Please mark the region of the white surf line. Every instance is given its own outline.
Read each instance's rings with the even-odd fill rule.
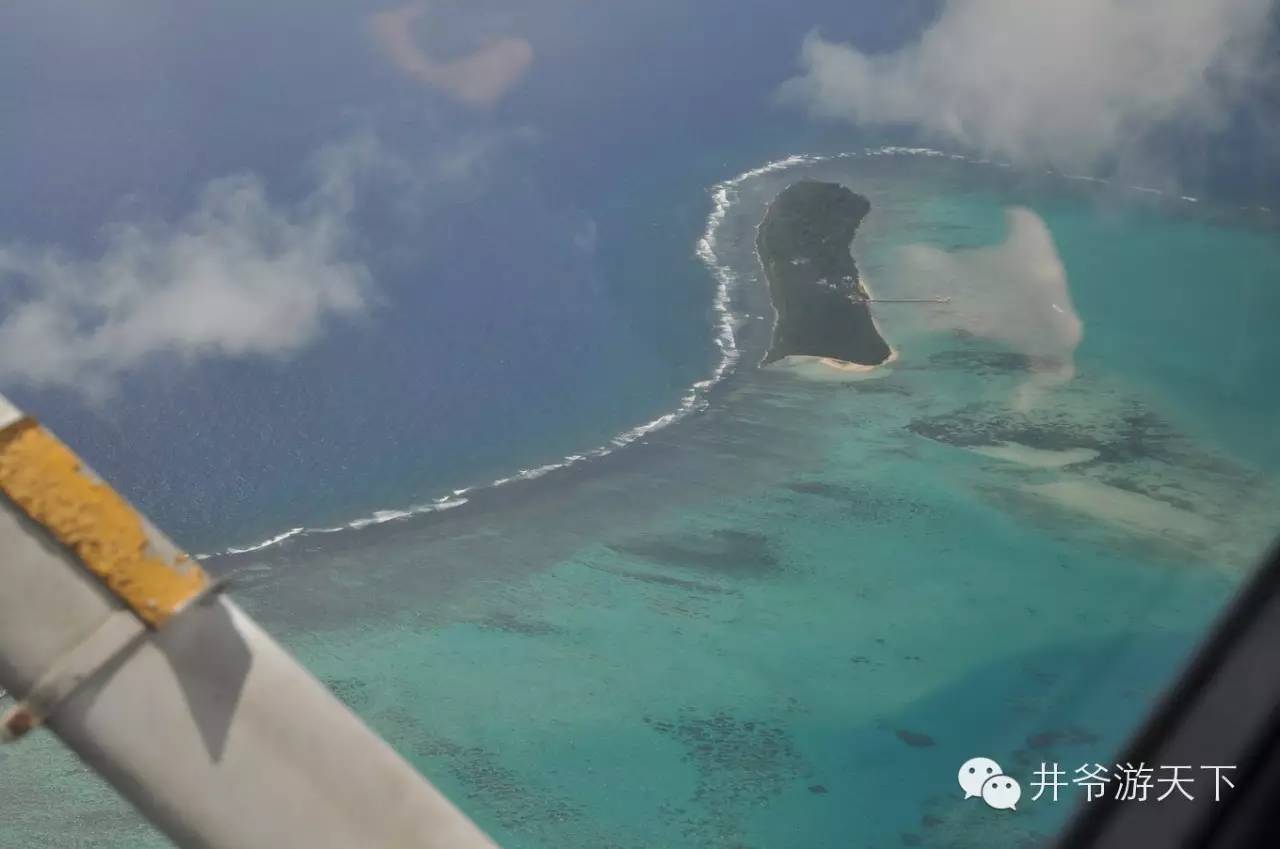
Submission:
[[[359,530],[375,525],[460,506],[469,502],[462,495],[479,489],[494,488],[523,480],[533,480],[588,460],[606,456],[680,420],[691,413],[706,409],[708,392],[731,372],[739,358],[735,328],[735,318],[730,307],[736,276],[731,272],[717,273],[714,249],[716,233],[733,198],[733,190],[747,179],[816,159],[811,156],[796,155],[748,171],[714,186],[711,191],[713,208],[695,253],[712,271],[716,286],[712,301],[714,340],[719,352],[718,360],[709,377],[695,382],[689,386],[676,409],[620,433],[604,444],[589,450],[569,455],[556,462],[520,471],[484,484],[469,485],[452,491],[453,498],[441,497],[433,505],[419,508],[378,510],[369,516],[361,517],[336,528],[295,528],[248,546],[228,548],[214,554],[197,555],[198,559],[255,552],[281,543],[295,536],[317,533],[332,533],[344,530]]]
[[[623,432],[597,448],[564,457],[559,461],[520,471],[489,483],[466,486],[452,491],[452,498],[443,495],[430,504],[404,509],[381,510],[334,528],[294,528],[243,548],[228,548],[215,554],[196,555],[197,559],[254,552],[279,544],[295,536],[353,530],[461,506],[469,502],[461,495],[480,489],[502,486],[521,480],[532,480],[588,460],[605,456],[706,407],[709,391],[732,372],[740,357],[735,329],[737,319],[730,307],[738,279],[731,269],[718,263],[716,237],[740,186],[753,178],[789,169],[843,159],[878,156],[911,156],[948,159],[972,164],[1011,168],[1011,163],[977,158],[932,148],[890,145],[828,154],[801,153],[768,162],[711,187],[712,209],[702,237],[698,241],[695,253],[707,266],[716,282],[712,305],[716,345],[721,355],[710,376],[691,384],[676,409]],[[1086,175],[1074,175],[1047,169],[1045,173],[1061,178],[1116,185],[1137,191],[1175,197],[1157,189],[1119,184],[1109,179]],[[1184,202],[1199,203],[1197,198],[1180,196]]]

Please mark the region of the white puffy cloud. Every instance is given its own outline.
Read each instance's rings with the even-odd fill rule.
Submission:
[[[0,380],[31,385],[73,387],[94,395],[110,389],[118,376],[151,358],[165,356],[187,361],[205,357],[287,356],[316,341],[331,321],[354,317],[365,311],[374,289],[369,269],[350,255],[351,223],[357,180],[365,173],[394,163],[371,137],[364,136],[323,150],[314,160],[319,184],[311,194],[292,206],[272,202],[261,180],[251,175],[230,176],[209,182],[191,211],[174,224],[123,222],[107,227],[102,254],[89,258],[73,257],[54,247],[0,246]]]
[[[1128,153],[1140,132],[1174,117],[1202,127],[1221,121],[1241,83],[1260,73],[1270,0],[949,0],[936,21],[915,41],[894,52],[871,55],[811,34],[801,51],[802,75],[784,85],[783,98],[807,105],[815,114],[867,124],[911,124],[935,136],[994,156],[1064,168],[1087,168]]]

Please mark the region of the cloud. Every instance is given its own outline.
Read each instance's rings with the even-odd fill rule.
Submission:
[[[429,170],[433,177],[442,181],[468,183],[484,175],[487,169],[517,147],[535,144],[541,139],[537,129],[529,125],[521,125],[512,128],[466,133],[449,144],[445,145],[433,155]]]
[[[412,3],[395,9],[376,13],[370,17],[370,31],[387,58],[402,72],[424,84],[441,90],[463,103],[479,107],[492,105],[501,99],[523,78],[533,60],[533,50],[528,41],[517,37],[501,38],[459,58],[449,61],[435,61],[415,41],[411,25],[428,11],[426,4]]]
[[[804,74],[784,84],[782,98],[806,105],[814,114],[868,124],[911,124],[938,138],[1022,163],[1046,164],[1065,169],[1085,169],[1130,151],[1143,131],[1175,119],[1202,128],[1220,125],[1244,85],[1261,73],[1271,0],[1061,0],[1057,2],[1020,2],[1016,0],[950,0],[935,23],[916,41],[892,53],[870,55],[812,34],[804,43],[800,59]]]
[[[1019,406],[1030,407],[1038,390],[1069,380],[1075,375],[1074,356],[1085,330],[1072,301],[1067,274],[1047,225],[1029,208],[1006,209],[1007,235],[1001,245],[948,251],[924,244],[901,248],[901,275],[907,287],[919,289],[900,293],[905,297],[951,296],[948,304],[925,311],[934,329],[960,330],[975,337],[986,339],[1029,358],[1033,378],[1019,390]]]
[[[573,244],[584,254],[594,254],[598,241],[598,223],[594,218],[586,217],[575,231],[572,237]]]
[[[273,203],[259,178],[251,175],[230,176],[209,182],[192,210],[173,225],[123,221],[107,227],[103,252],[95,258],[78,258],[54,248],[0,245],[0,380],[31,385],[73,387],[95,396],[110,390],[120,375],[157,356],[189,361],[210,357],[285,357],[315,342],[333,320],[350,319],[365,311],[374,292],[370,270],[350,256],[351,220],[359,181],[376,169],[398,167],[371,136],[363,136],[322,150],[313,161],[318,182],[311,194],[292,206]]]

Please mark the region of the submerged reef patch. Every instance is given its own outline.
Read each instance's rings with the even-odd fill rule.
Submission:
[[[609,546],[615,551],[660,563],[714,574],[744,577],[766,577],[782,571],[783,567],[769,538],[761,533],[720,528],[707,535],[684,534],[669,536],[650,535]]]
[[[416,752],[422,759],[444,761],[451,774],[463,785],[467,797],[483,803],[487,810],[494,812],[500,824],[510,830],[526,832],[533,826],[544,823],[559,823],[581,819],[584,813],[578,804],[552,794],[539,793],[526,778],[503,766],[495,754],[482,747],[462,745],[438,738],[430,738],[418,746]]]
[[[812,794],[826,794],[827,787],[810,783],[809,769],[797,751],[784,727],[771,721],[739,718],[725,711],[707,715],[685,708],[673,719],[662,719],[646,716],[643,721],[655,731],[679,743],[685,752],[682,760],[697,771],[696,787],[689,807],[668,813],[682,818],[683,833],[697,845],[714,845],[744,847],[742,818],[746,812],[768,804],[794,784]]]

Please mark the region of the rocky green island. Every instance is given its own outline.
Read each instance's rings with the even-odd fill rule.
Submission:
[[[880,365],[890,357],[891,350],[872,322],[867,295],[849,248],[859,225],[872,206],[866,198],[838,184],[803,180],[788,187],[772,201],[758,230],[757,249],[767,277],[770,296],[777,315],[771,345],[763,365],[791,355],[813,356],[866,366]]]

